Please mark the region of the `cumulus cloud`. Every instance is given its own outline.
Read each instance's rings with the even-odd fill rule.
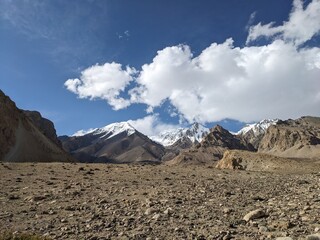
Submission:
[[[222,43],[213,43],[197,56],[193,56],[191,49],[186,45],[179,45],[165,48],[158,51],[152,62],[144,64],[137,74],[133,69],[122,70],[121,65],[113,63],[116,67],[116,72],[125,80],[115,81],[120,77],[113,78],[114,72],[109,71],[101,81],[92,80],[88,81],[85,76],[84,71],[79,79],[67,80],[66,85],[69,90],[76,93],[81,97],[98,98],[106,99],[114,109],[119,109],[135,103],[142,103],[147,105],[147,112],[151,113],[168,101],[181,119],[185,119],[190,123],[196,121],[203,123],[223,120],[227,118],[247,122],[260,120],[266,118],[294,118],[303,115],[320,115],[320,47],[314,47],[300,46],[302,42],[309,40],[320,31],[315,20],[320,18],[319,8],[320,0],[313,0],[304,10],[300,1],[294,1],[294,6],[288,21],[281,26],[274,27],[272,23],[265,25],[259,24],[250,29],[248,40],[253,40],[260,36],[279,36],[266,45],[256,46],[235,47],[231,38]],[[134,87],[127,91],[130,98],[126,99],[120,98],[118,94],[134,79]],[[153,118],[150,114],[141,125],[149,129],[141,132],[152,131]],[[296,24],[300,18],[302,24]],[[108,79],[113,79],[108,85]],[[91,78],[96,79],[93,73]],[[119,85],[113,85],[116,81]],[[101,88],[104,84],[108,86]]]
[[[128,122],[136,129],[144,134],[149,136],[153,136],[157,135],[165,130],[172,129],[176,129],[181,126],[177,125],[167,124],[161,121],[158,115],[154,114],[153,115],[149,115],[143,118],[134,120],[129,120]]]
[[[274,22],[263,25],[260,23],[250,28],[249,33],[247,40],[247,44],[261,37],[267,37],[267,38],[275,36],[288,41],[292,42],[297,45],[300,45],[304,43],[320,33],[320,0],[314,0],[304,9],[302,0],[293,0],[293,8],[288,21],[284,22],[282,26],[273,26],[276,24]]]
[[[228,39],[222,44],[213,44],[206,49],[197,57],[193,57],[188,46],[178,46],[167,48],[158,52],[152,63],[144,65],[137,79],[138,87],[131,90],[132,101],[145,103],[153,108],[161,105],[164,100],[168,99],[175,108],[190,122],[196,121],[203,122],[219,121],[225,118],[236,119],[242,121],[252,121],[268,117],[294,117],[306,114],[319,114],[319,102],[316,97],[320,90],[319,78],[320,74],[319,62],[320,58],[320,48],[309,48],[297,49],[293,44],[289,44],[281,40],[277,40],[266,46],[262,46],[238,48],[233,46],[232,40]]]
[[[130,101],[119,96],[125,89],[133,79],[133,75],[137,72],[134,68],[126,67],[126,69],[123,69],[121,64],[116,63],[112,62],[113,63],[106,63],[103,65],[95,65],[82,71],[80,78],[72,79],[67,80],[64,85],[70,91],[76,94],[81,98],[86,98],[93,99],[97,98],[104,99],[112,106],[114,110],[118,110],[126,107],[130,105]]]

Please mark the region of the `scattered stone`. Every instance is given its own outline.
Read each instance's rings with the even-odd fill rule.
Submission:
[[[165,215],[171,215],[173,213],[173,209],[169,207],[170,208],[167,208],[164,212]]]
[[[38,196],[33,196],[32,199],[34,201],[41,201],[47,198],[46,197],[45,195],[40,195]]]
[[[150,215],[156,212],[157,211],[153,208],[149,208],[143,213],[146,215]]]
[[[8,200],[17,200],[21,198],[17,195],[9,195]]]
[[[319,198],[319,176],[311,174],[285,174],[220,170],[213,168],[188,166],[182,167],[126,165],[98,164],[100,171],[96,170],[96,165],[77,164],[76,166],[66,164],[64,169],[57,163],[46,163],[33,166],[25,165],[12,165],[15,170],[11,172],[0,166],[0,232],[7,229],[37,233],[41,236],[45,235],[51,239],[95,239],[99,240],[114,239],[215,239],[219,240],[230,239],[253,239],[262,240],[266,239],[291,240],[306,239],[308,234],[314,234],[307,239],[319,239],[319,226],[318,217],[319,205],[313,201]],[[9,195],[18,195],[22,200],[8,200]],[[23,181],[17,185],[15,179],[24,173]],[[83,175],[87,170],[94,171],[93,176]],[[296,184],[300,180],[307,180],[309,184]],[[54,185],[47,185],[48,180],[53,181]],[[78,172],[79,167],[83,167],[84,171]],[[50,166],[55,173],[48,171]],[[301,221],[304,216],[306,221]]]
[[[313,235],[308,235],[306,238],[306,240],[320,240],[320,234],[311,234]]]
[[[228,214],[232,212],[233,210],[229,208],[224,208],[223,211],[223,213]]]
[[[262,217],[266,217],[267,216],[266,212],[262,209],[258,209],[254,210],[246,214],[243,218],[243,220],[245,220],[247,222],[251,220],[262,218]]]
[[[67,211],[75,211],[76,210],[74,206],[66,206],[65,209]]]
[[[152,219],[156,220],[160,220],[158,219],[162,216],[159,214],[155,214],[152,218]]]

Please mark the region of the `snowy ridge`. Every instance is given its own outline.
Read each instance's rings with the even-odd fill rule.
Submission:
[[[106,138],[108,139],[113,137],[123,132],[127,132],[127,136],[129,136],[136,132],[135,128],[134,128],[127,122],[120,122],[118,123],[113,123],[101,128],[90,129],[86,131],[84,130],[80,130],[73,134],[72,136],[77,137],[86,135],[90,134],[94,135],[98,135],[103,134],[100,138]]]
[[[265,119],[257,123],[252,124],[248,124],[235,134],[240,135],[244,135],[247,133],[251,130],[253,131],[254,136],[257,136],[261,134],[264,134],[269,126],[274,125],[280,120],[278,119]]]
[[[164,146],[170,146],[177,142],[179,140],[185,137],[189,139],[194,143],[198,142],[202,142],[201,141],[205,135],[207,135],[210,131],[209,129],[203,126],[198,123],[194,123],[188,128],[181,128],[169,130],[162,132],[159,135],[155,136],[150,136],[149,138],[156,142],[160,143]]]

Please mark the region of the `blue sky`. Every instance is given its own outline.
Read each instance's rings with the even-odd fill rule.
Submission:
[[[23,109],[37,110],[54,122],[59,135],[73,133],[78,130],[104,126],[112,122],[132,120],[145,134],[154,134],[163,129],[186,125],[194,121],[198,121],[211,127],[217,122],[234,132],[246,123],[268,118],[294,118],[303,115],[320,115],[320,65],[319,34],[320,4],[318,0],[309,1],[269,0],[261,1],[251,0],[201,1],[176,0],[170,1],[150,0],[68,0],[0,0],[0,88],[16,102],[17,106]]]

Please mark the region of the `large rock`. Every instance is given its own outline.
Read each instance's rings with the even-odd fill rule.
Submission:
[[[17,108],[14,102],[1,91],[0,92],[0,160],[11,162],[26,162],[30,161],[35,162],[70,161],[73,159],[61,149],[58,146],[42,133],[23,112],[23,111]]]

